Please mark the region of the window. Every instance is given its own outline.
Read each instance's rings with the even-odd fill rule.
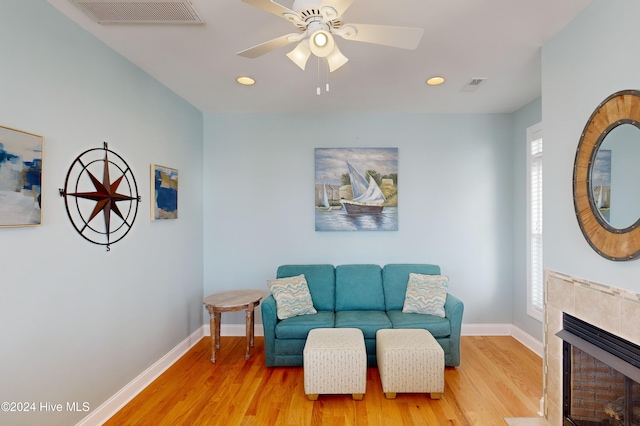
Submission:
[[[542,183],[543,169],[543,152],[542,123],[527,128],[527,139],[527,314],[542,321],[543,305],[544,274],[543,267],[543,216],[542,205],[543,199],[542,195],[543,187]]]

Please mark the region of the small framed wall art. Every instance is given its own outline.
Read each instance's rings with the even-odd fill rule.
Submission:
[[[152,164],[151,167],[151,220],[155,220],[178,219],[178,170],[160,165]]]
[[[43,145],[44,138],[38,135],[0,125],[0,227],[36,226],[41,224],[41,197]]]

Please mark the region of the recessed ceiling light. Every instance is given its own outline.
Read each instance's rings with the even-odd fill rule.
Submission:
[[[445,78],[440,76],[433,76],[426,81],[427,84],[431,86],[435,86],[443,84],[445,82]]]
[[[237,82],[242,85],[251,85],[255,84],[255,80],[253,78],[245,76],[241,76],[236,79]]]

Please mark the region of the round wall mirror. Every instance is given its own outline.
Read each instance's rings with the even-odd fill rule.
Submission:
[[[618,261],[634,259],[640,255],[640,163],[640,92],[633,90],[627,90],[612,94],[598,106],[586,124],[577,149],[574,167],[573,189],[575,213],[582,232],[588,242],[595,251],[605,258]]]

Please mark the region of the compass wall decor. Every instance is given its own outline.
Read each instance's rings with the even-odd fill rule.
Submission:
[[[87,240],[95,244],[104,245],[110,251],[110,245],[121,240],[129,231],[134,223],[141,198],[138,194],[136,180],[130,168],[124,159],[115,152],[108,149],[108,144],[104,142],[103,148],[96,148],[85,151],[74,160],[67,174],[64,187],[59,190],[60,194],[65,200],[65,204],[68,215],[73,225],[79,234]]]

